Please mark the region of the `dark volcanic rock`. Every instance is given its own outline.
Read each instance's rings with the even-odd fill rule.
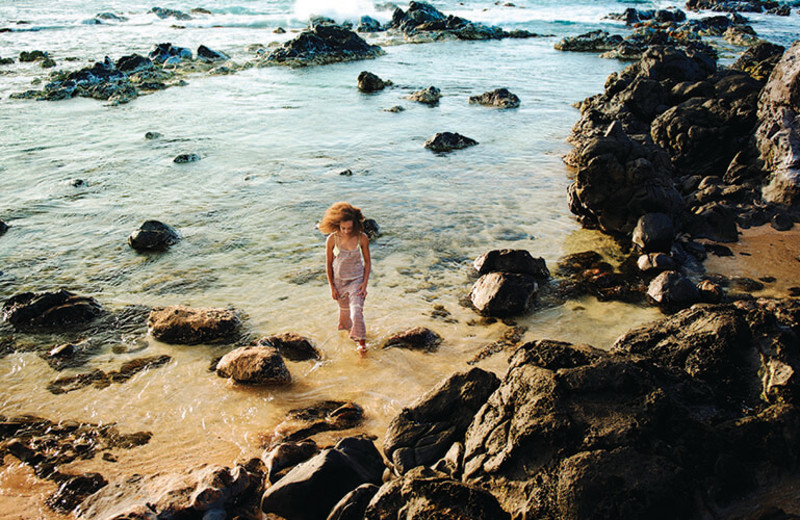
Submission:
[[[334,507],[331,511],[326,520],[363,520],[365,512],[370,502],[380,488],[373,484],[367,483],[358,487],[343,497]]]
[[[362,71],[358,77],[358,89],[363,92],[370,93],[382,90],[386,87],[386,83],[376,75],[367,71]]]
[[[151,59],[137,54],[131,54],[133,55],[124,56],[116,61],[116,68],[121,71],[127,74],[131,74],[142,71],[146,71],[154,69],[155,65]]]
[[[538,290],[538,286],[535,277],[525,274],[498,272],[493,272],[481,276],[471,289],[469,296],[470,300],[477,311],[484,315],[502,317],[522,314],[529,310],[535,300]]]
[[[291,468],[298,464],[306,461],[319,452],[317,445],[313,440],[304,440],[300,442],[289,441],[281,442],[264,455],[264,460],[267,470],[267,478],[270,483],[275,483]]]
[[[61,290],[54,293],[23,293],[12,296],[3,304],[2,311],[3,320],[9,322],[16,330],[31,331],[41,328],[52,329],[69,329],[73,327],[84,326],[102,314],[102,307],[94,298],[81,296],[65,290]]]
[[[179,306],[164,307],[156,308],[150,313],[148,320],[148,326],[154,338],[165,343],[190,345],[202,343],[231,342],[238,338],[241,322],[236,311],[228,309],[218,309],[208,308],[202,309]]]
[[[156,63],[160,65],[164,64],[168,60],[175,58],[179,61],[192,59],[193,55],[190,49],[176,46],[174,46],[168,42],[157,44],[149,54],[149,57]]]
[[[578,52],[599,52],[608,51],[616,48],[622,43],[623,39],[619,34],[611,36],[608,32],[601,30],[597,30],[574,37],[566,37],[554,45],[556,50]]]
[[[46,500],[47,505],[57,512],[64,514],[68,514],[86,498],[106,486],[108,482],[103,476],[98,473],[86,473],[88,474],[72,476],[63,481],[59,486],[58,490]]]
[[[570,210],[575,213],[583,224],[590,227],[597,227],[608,232],[631,233],[641,217],[648,213],[663,213],[674,219],[678,217],[683,209],[683,200],[673,184],[671,167],[668,154],[657,147],[639,144],[628,137],[622,129],[620,123],[614,122],[606,131],[604,136],[587,139],[577,149],[573,157],[578,170],[575,180],[568,190]]]
[[[469,372],[457,373],[404,408],[391,422],[385,435],[383,448],[387,458],[392,462],[396,471],[402,474],[418,466],[429,466],[445,455],[448,450],[455,441],[462,438],[474,415],[499,385],[499,380],[494,374],[474,367]]]
[[[274,347],[283,357],[292,361],[296,361],[317,360],[322,359],[322,355],[310,339],[291,332],[287,332],[279,335],[274,335],[257,340],[254,345],[268,345]]]
[[[286,416],[286,420],[277,426],[278,438],[282,441],[295,442],[306,439],[321,432],[330,431],[336,431],[350,429],[360,425],[364,419],[364,410],[354,402],[333,401],[329,400],[318,402],[308,407],[290,410]]]
[[[354,32],[341,26],[329,24],[314,25],[313,30],[304,32],[267,56],[264,63],[268,65],[287,65],[295,67],[326,64],[330,63],[374,58],[383,54],[383,50],[378,46],[368,44]]]
[[[698,302],[701,298],[698,290],[694,283],[682,274],[676,271],[664,271],[652,280],[648,288],[647,295],[655,302],[666,307],[686,307]]]
[[[227,55],[223,53],[209,48],[204,45],[200,45],[197,50],[197,55],[198,59],[202,59],[208,61],[224,61],[230,59]]]
[[[9,227],[6,223],[1,220],[0,221],[0,235],[1,237],[4,233],[5,234]]]
[[[492,250],[476,258],[472,265],[481,276],[490,272],[505,272],[525,274],[530,275],[540,280],[546,280],[550,278],[550,273],[543,258],[534,258],[527,250],[523,250],[501,249],[503,250]]]
[[[414,327],[414,328],[393,334],[384,343],[383,348],[405,348],[413,350],[423,350],[431,352],[437,350],[443,339],[436,332],[424,327]]]
[[[511,108],[518,108],[520,105],[520,98],[505,88],[500,88],[483,94],[479,96],[471,96],[469,99],[469,103],[479,104],[492,107],[504,109]]]
[[[128,380],[136,374],[143,371],[162,366],[170,362],[172,358],[167,355],[161,355],[129,360],[122,364],[119,370],[107,372],[98,369],[72,376],[60,377],[48,384],[47,390],[56,395],[67,393],[92,385],[100,389],[105,388],[115,383],[120,384]]]
[[[498,27],[488,26],[451,15],[446,15],[431,5],[425,2],[411,1],[407,11],[397,8],[394,12],[391,21],[388,25],[388,29],[401,32],[408,41],[433,41],[449,37],[464,40],[485,40],[500,39],[506,37],[527,37],[528,35],[513,32],[509,33]]]
[[[644,252],[669,252],[671,248],[675,233],[672,219],[668,215],[661,213],[647,213],[640,218],[632,235],[632,242]]]
[[[470,138],[457,133],[449,132],[444,132],[436,134],[425,143],[424,147],[436,152],[448,152],[454,150],[461,149],[479,144],[478,142]]]
[[[747,510],[773,503],[765,499],[772,485],[787,486],[795,477],[798,466],[794,442],[800,437],[800,414],[793,399],[798,389],[798,333],[800,329],[800,305],[795,301],[756,300],[723,306],[696,306],[620,338],[611,352],[544,340],[524,345],[512,356],[503,382],[479,411],[465,434],[464,481],[493,492],[504,509],[516,518],[612,519],[617,518],[696,518],[710,507],[735,506]],[[701,505],[693,499],[699,485],[706,491]],[[765,481],[759,475],[787,475]]]
[[[187,21],[193,18],[191,16],[183,12],[177,10],[159,7],[153,7],[150,12],[151,12],[161,19],[172,18],[183,21]]]
[[[248,346],[236,349],[228,353],[217,363],[216,370],[219,377],[228,377],[239,383],[251,385],[285,385],[291,383],[291,376],[278,350],[270,346]]]
[[[295,467],[275,484],[267,489],[262,498],[261,508],[264,513],[272,513],[295,520],[317,520],[326,518],[330,511],[345,495],[364,483],[379,484],[385,467],[380,454],[371,441],[361,438],[351,437],[340,440],[333,448],[326,449],[311,459]]]
[[[756,133],[757,146],[770,174],[769,184],[763,189],[763,195],[766,200],[789,206],[800,206],[800,115],[800,47],[800,42],[795,42],[785,53],[774,69],[762,93],[758,103],[758,110],[761,121]]]
[[[128,239],[128,244],[134,249],[138,251],[159,251],[164,250],[180,241],[181,237],[180,233],[172,227],[159,221],[153,220],[148,220],[143,223],[140,228],[133,232]]]
[[[417,468],[400,478],[384,484],[371,501],[364,516],[364,520],[414,520],[445,519],[452,520],[461,519],[510,520],[510,515],[501,508],[496,498],[490,493],[479,487],[457,481],[442,473],[426,468]]]

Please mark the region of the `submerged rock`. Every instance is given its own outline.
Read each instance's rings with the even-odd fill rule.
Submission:
[[[405,348],[413,350],[423,350],[431,352],[437,350],[443,339],[443,338],[435,332],[425,327],[414,327],[414,328],[393,334],[384,342],[383,348]]]
[[[369,44],[352,31],[341,26],[324,23],[313,26],[312,30],[303,32],[294,39],[285,43],[282,47],[271,52],[264,60],[263,65],[286,65],[294,67],[317,65],[374,58],[385,53],[379,46]]]
[[[477,145],[479,143],[475,140],[457,133],[449,132],[444,132],[436,134],[425,143],[424,147],[433,151],[442,153]]]
[[[518,108],[520,105],[520,98],[505,88],[500,88],[483,94],[479,96],[471,96],[469,99],[469,103],[478,104],[491,107],[504,109],[513,108]]]
[[[274,335],[257,340],[254,345],[266,345],[274,347],[284,358],[294,361],[318,360],[322,359],[322,355],[311,340],[295,333],[288,332],[278,335]]]
[[[147,220],[137,230],[132,233],[128,239],[129,246],[138,251],[162,251],[177,243],[181,240],[181,234],[173,227],[156,220]]]
[[[9,227],[4,221],[0,220],[0,236],[4,235],[7,231]]]
[[[228,309],[200,308],[191,308],[182,306],[156,307],[150,314],[148,320],[148,328],[154,338],[165,343],[189,345],[204,343],[231,342],[238,338],[241,322],[236,311]]]
[[[308,407],[290,410],[287,414],[286,420],[275,428],[277,438],[283,441],[294,442],[304,440],[321,432],[351,429],[361,425],[364,419],[364,410],[354,402],[332,401],[320,401]]]
[[[203,158],[199,154],[193,153],[187,153],[183,154],[178,154],[173,160],[174,163],[179,164],[186,164],[196,162],[201,160]]]
[[[269,346],[248,346],[238,348],[228,353],[217,363],[216,370],[219,377],[228,377],[238,383],[253,385],[286,385],[292,382],[290,373],[277,349]]]
[[[101,306],[94,298],[81,296],[65,290],[52,293],[23,293],[12,296],[3,304],[2,311],[3,320],[9,323],[16,329],[24,331],[35,331],[40,328],[65,330],[86,325],[102,314],[103,310]]]
[[[56,492],[47,498],[46,503],[53,510],[63,514],[68,514],[74,509],[86,498],[106,486],[108,482],[103,476],[98,473],[88,473],[83,475],[70,476],[61,482]]]
[[[606,31],[600,30],[596,30],[574,37],[565,37],[559,42],[554,45],[556,50],[578,52],[599,52],[608,51],[616,48],[622,43],[623,39],[620,35],[611,35]]]

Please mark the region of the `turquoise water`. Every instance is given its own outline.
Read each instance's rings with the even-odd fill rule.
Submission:
[[[296,382],[288,389],[240,389],[206,372],[219,347],[168,347],[145,336],[146,349],[128,353],[102,352],[87,367],[111,370],[134,356],[168,354],[176,361],[119,385],[55,396],[44,389],[57,374],[35,354],[14,354],[0,359],[0,414],[38,413],[49,418],[117,422],[123,431],[146,429],[156,432],[150,445],[120,455],[122,464],[83,462],[109,477],[214,462],[225,464],[258,452],[259,436],[275,430],[287,409],[322,399],[352,399],[366,408],[366,431],[379,435],[393,414],[507,330],[504,324],[472,326],[475,314],[458,303],[470,289],[470,262],[478,255],[495,248],[525,248],[553,265],[562,254],[588,249],[614,249],[596,233],[581,230],[565,205],[568,173],[560,157],[570,149],[564,140],[579,114],[571,104],[602,90],[605,78],[625,65],[588,54],[558,53],[552,46],[560,37],[598,28],[625,33],[624,26],[601,17],[629,6],[648,8],[658,3],[573,1],[517,2],[514,8],[487,2],[433,2],[443,11],[477,21],[555,35],[536,39],[387,46],[386,55],[375,60],[304,69],[254,68],[228,76],[191,75],[188,83],[114,107],[92,99],[40,102],[9,99],[9,93],[40,87],[47,75],[38,65],[17,63],[0,69],[0,216],[11,228],[0,240],[0,299],[19,292],[66,288],[94,297],[109,309],[128,304],[235,307],[247,315],[247,329],[264,335],[292,330],[312,338],[326,355],[323,363],[288,363]],[[358,2],[338,2],[334,11],[321,2],[218,1],[205,3],[167,2],[159,6],[186,11],[199,6],[212,12],[183,23],[148,13],[153,3],[98,1],[46,3],[13,1],[0,3],[0,25],[15,31],[0,33],[0,58],[36,49],[49,52],[61,69],[74,70],[100,59],[147,52],[159,41],[196,49],[201,43],[230,55],[239,64],[253,58],[247,46],[287,40],[305,25],[306,13],[328,14],[340,19],[366,12],[387,20],[391,11]],[[337,200],[350,200],[381,225],[382,234],[372,245],[374,267],[366,309],[370,357],[358,361],[349,341],[335,330],[336,311],[324,280],[324,238],[314,227],[326,207]],[[551,338],[607,346],[626,329],[657,317],[655,310],[586,301],[534,313],[517,321],[529,329],[524,339]],[[127,236],[145,220],[154,218],[177,227],[185,239],[162,256],[141,256],[126,246]],[[436,355],[377,349],[388,334],[417,325],[429,326],[446,338]],[[478,140],[479,146],[442,156],[423,149],[423,142],[439,131],[455,131]],[[499,111],[467,104],[468,96],[505,86],[523,100],[519,110]],[[786,19],[754,17],[756,30],[786,44],[796,31],[797,15]],[[363,69],[395,82],[393,89],[366,96],[356,90],[356,78]],[[445,96],[435,108],[405,100],[409,92],[434,84]],[[91,25],[82,22],[108,10],[129,18],[127,22]],[[449,324],[429,316],[436,305],[443,305],[458,322]],[[171,161],[179,153],[198,153],[203,160],[179,166]],[[507,354],[498,354],[480,366],[502,372]],[[0,474],[0,486],[9,497],[17,491]],[[163,134],[160,140],[145,140],[148,130]],[[407,109],[397,114],[384,111],[396,104]],[[289,29],[285,36],[271,32],[279,26]]]

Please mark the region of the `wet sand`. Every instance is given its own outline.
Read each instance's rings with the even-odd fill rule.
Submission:
[[[800,287],[800,225],[795,225],[791,230],[780,232],[768,225],[740,230],[739,242],[724,244],[733,252],[733,256],[721,257],[710,253],[704,265],[708,274],[718,273],[730,278],[743,277],[761,281],[766,287],[754,294],[759,296],[782,297],[790,296],[789,288]]]

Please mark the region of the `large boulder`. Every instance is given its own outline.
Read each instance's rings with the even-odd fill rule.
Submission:
[[[543,258],[535,258],[526,250],[521,250],[504,249],[500,250],[493,250],[481,255],[474,260],[473,265],[480,276],[492,272],[504,272],[526,274],[534,277],[540,280],[546,280],[550,277],[550,273]]]
[[[796,41],[785,53],[772,72],[758,102],[758,114],[761,122],[756,132],[757,146],[770,174],[769,184],[763,190],[763,198],[777,203],[797,207],[800,203],[800,41]]]
[[[436,134],[425,142],[424,147],[435,152],[449,152],[453,150],[461,149],[479,144],[476,140],[473,139],[454,132],[442,132]]]
[[[538,285],[534,277],[526,274],[498,272],[491,272],[480,277],[473,286],[469,294],[470,301],[479,313],[490,316],[502,317],[522,314],[529,310],[533,304],[538,291]]]
[[[24,331],[37,331],[43,328],[48,329],[65,330],[86,325],[102,314],[103,310],[101,306],[94,298],[81,296],[65,290],[60,290],[53,293],[23,293],[12,296],[3,304],[2,311],[3,320],[11,324],[14,328]]]
[[[129,236],[128,243],[132,248],[138,251],[162,251],[177,243],[181,238],[180,233],[173,227],[156,220],[147,220],[136,230]]]
[[[364,516],[364,520],[458,520],[471,519],[494,520],[510,520],[510,515],[500,507],[497,499],[490,493],[479,487],[454,480],[446,475],[427,468],[416,468],[401,478],[384,484],[370,502]]]
[[[216,368],[217,374],[221,377],[228,377],[238,383],[254,385],[285,385],[291,383],[291,376],[278,350],[269,346],[249,346],[236,349],[223,356],[217,364]]]
[[[500,383],[499,379],[493,374],[478,368],[474,368],[469,371],[455,374],[407,406],[392,420],[385,435],[383,448],[387,458],[392,462],[396,471],[402,474],[418,466],[429,466],[444,456],[453,443],[462,438],[474,415]]]
[[[154,338],[165,343],[191,345],[205,343],[232,342],[238,337],[241,321],[237,312],[229,309],[201,308],[193,308],[182,306],[156,307],[150,314],[148,320],[148,328]]]
[[[379,484],[385,469],[381,455],[370,440],[357,437],[350,437],[341,440],[333,447],[323,451],[309,460],[295,467],[275,484],[267,489],[262,497],[261,508],[264,513],[271,513],[293,520],[314,520],[325,519],[337,503],[347,494],[365,483]]]
[[[316,24],[310,31],[305,31],[268,55],[264,61],[264,65],[285,65],[296,67],[325,64],[374,58],[385,53],[378,45],[370,45],[354,32],[344,27],[328,23]]]

